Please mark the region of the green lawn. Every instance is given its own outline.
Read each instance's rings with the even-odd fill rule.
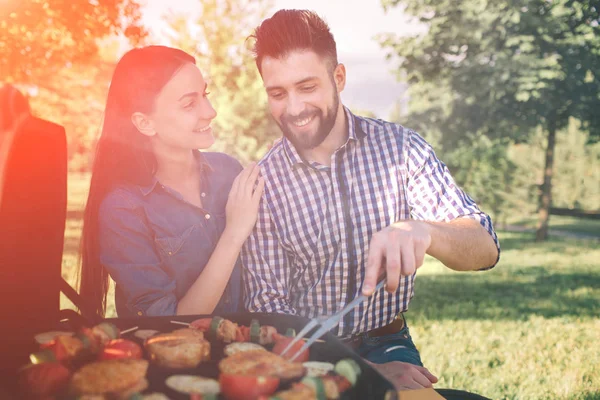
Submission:
[[[500,232],[502,255],[499,265],[489,272],[456,273],[446,269],[433,259],[428,259],[417,275],[415,296],[407,316],[412,336],[421,352],[423,363],[441,379],[436,387],[466,389],[494,399],[600,399],[600,246],[597,241],[553,238],[544,244],[534,243],[532,233]],[[67,222],[63,276],[74,285],[76,278],[77,252],[81,227],[81,208],[85,200],[88,183],[84,176],[72,176],[69,182],[69,218]],[[109,315],[114,316],[114,304],[110,296]],[[557,229],[553,224],[562,220],[552,217],[550,226]],[[62,298],[62,307],[69,307],[69,301]]]
[[[600,248],[596,243],[588,241],[554,240],[541,244],[535,243],[531,234],[501,232],[502,258],[496,268],[488,272],[458,273],[448,270],[431,257],[417,275],[415,296],[407,315],[412,336],[421,352],[424,364],[441,378],[436,387],[467,389],[494,399],[600,399],[600,264]]]

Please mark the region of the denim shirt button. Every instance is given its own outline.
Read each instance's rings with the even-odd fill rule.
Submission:
[[[138,311],[137,314],[138,316],[142,316],[143,314],[143,312],[142,311]]]
[[[206,197],[206,193],[202,192],[201,195],[201,197],[204,197],[202,198]]]
[[[206,214],[205,217],[205,219],[209,220],[211,218],[210,214]]]

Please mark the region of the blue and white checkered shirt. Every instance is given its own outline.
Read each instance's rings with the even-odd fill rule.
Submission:
[[[471,198],[457,186],[446,167],[435,155],[430,145],[418,134],[399,125],[357,116],[345,109],[349,127],[349,139],[332,156],[330,166],[304,161],[286,138],[279,140],[261,161],[261,172],[266,184],[257,223],[242,252],[246,288],[245,304],[248,311],[293,314],[311,318],[318,315],[330,315],[340,310],[360,292],[367,262],[369,242],[373,234],[398,221],[404,220],[449,221],[459,217],[474,218],[486,229],[500,248],[490,217],[482,212]],[[392,294],[380,290],[349,314],[337,327],[338,336],[348,336],[368,331],[391,323],[397,314],[406,310],[413,295],[414,275],[401,278],[399,290]]]

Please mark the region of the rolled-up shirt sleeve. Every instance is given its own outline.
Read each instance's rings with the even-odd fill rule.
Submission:
[[[420,220],[448,222],[457,218],[470,218],[476,220],[483,226],[493,239],[498,251],[498,256],[494,264],[483,269],[491,269],[498,263],[500,255],[500,245],[490,217],[480,209],[473,199],[457,185],[446,165],[438,159],[432,147],[416,132],[408,131],[408,138],[405,148],[405,156],[407,161],[408,191],[407,196],[412,218]]]
[[[127,193],[117,190],[110,193],[102,203],[99,212],[99,242],[100,262],[107,270],[125,298],[127,308],[134,314],[152,316],[176,315],[177,299],[174,292],[176,285],[174,277],[170,276],[161,266],[161,261],[154,245],[153,234],[145,222],[142,210],[127,199]]]

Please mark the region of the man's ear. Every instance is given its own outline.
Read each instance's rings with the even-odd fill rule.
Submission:
[[[133,124],[138,130],[141,133],[145,135],[150,137],[155,135],[156,133],[153,122],[148,116],[140,112],[136,112],[131,115],[131,120]]]
[[[346,79],[346,72],[345,67],[343,64],[339,63],[335,68],[333,74],[338,93],[343,91],[345,87]]]

